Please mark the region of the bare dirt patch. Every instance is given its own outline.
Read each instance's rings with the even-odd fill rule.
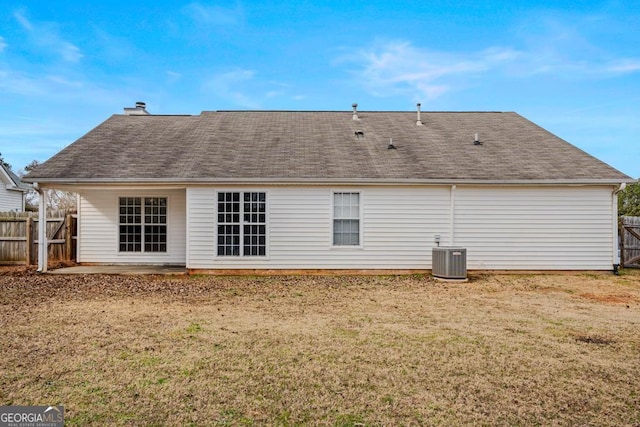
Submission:
[[[640,272],[625,272],[619,278],[610,274],[532,275],[480,275],[463,284],[440,283],[420,275],[403,277],[58,276],[0,269],[0,405],[64,404],[69,425],[451,425],[468,424],[637,425],[640,421],[640,304]],[[624,296],[626,303],[601,301],[601,295]]]
[[[595,301],[606,303],[612,303],[625,304],[636,303],[640,302],[640,299],[630,294],[600,294],[588,293],[579,294],[581,297]]]

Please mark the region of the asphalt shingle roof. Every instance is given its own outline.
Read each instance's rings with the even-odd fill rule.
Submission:
[[[14,188],[24,191],[30,190],[31,186],[25,182],[22,181],[18,175],[17,175],[10,169],[1,164],[0,163],[0,167],[2,167],[13,183],[13,184],[16,187]]]
[[[179,182],[249,181],[385,181],[389,182],[457,180],[480,181],[631,181],[629,177],[515,113],[509,112],[421,112],[422,126],[416,126],[416,112],[358,112],[359,120],[352,120],[352,112],[234,111],[215,111],[193,116],[135,115],[114,115],[43,164],[27,176],[28,181],[93,182],[127,181],[132,182],[164,181]],[[476,132],[483,145],[473,144]],[[396,149],[387,149],[391,138]]]

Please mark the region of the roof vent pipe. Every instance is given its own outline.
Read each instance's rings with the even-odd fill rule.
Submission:
[[[357,109],[358,105],[357,103],[353,103],[352,105],[353,109],[353,113],[352,120],[356,121],[359,120],[357,113]]]
[[[420,107],[421,109],[421,103],[417,103],[417,118],[416,125],[418,126],[422,126],[423,124],[421,120],[421,112]]]

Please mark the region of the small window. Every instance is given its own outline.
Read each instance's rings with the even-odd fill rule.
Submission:
[[[219,192],[218,197],[217,227],[218,233],[217,252],[218,256],[266,256],[266,192]]]
[[[145,198],[137,197],[119,197],[119,252],[167,252],[167,199],[160,197]]]
[[[333,246],[356,246],[360,245],[360,193],[344,193],[334,193],[333,208]]]

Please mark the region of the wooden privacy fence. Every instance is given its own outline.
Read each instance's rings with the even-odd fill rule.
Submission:
[[[38,258],[38,229],[39,221],[37,213],[25,212],[19,213],[7,212],[0,214],[0,264],[37,264]],[[77,222],[77,214],[68,212],[53,212],[48,213],[48,217],[46,221],[48,254],[49,261],[75,261],[76,257]]]
[[[620,224],[619,228],[620,232],[620,249],[621,263],[622,267],[640,268],[640,217],[624,216],[620,220]]]

